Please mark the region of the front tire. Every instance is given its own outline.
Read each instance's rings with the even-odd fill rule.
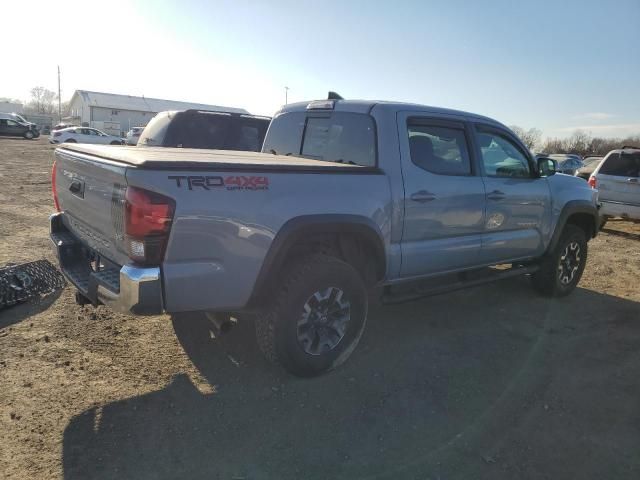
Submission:
[[[117,141],[113,141],[109,144],[114,145],[122,145],[122,143]]]
[[[32,131],[28,130],[23,134],[25,139],[30,140],[32,140],[34,137],[34,133]]]
[[[533,286],[541,295],[553,297],[561,297],[570,294],[576,287],[582,275],[586,264],[588,247],[586,234],[584,230],[576,225],[566,225],[556,246],[541,262],[540,269],[531,276]]]
[[[272,303],[256,320],[256,333],[258,344],[267,359],[279,364],[292,374],[307,377],[319,375],[335,368],[344,362],[355,349],[362,335],[366,322],[368,307],[367,291],[360,275],[352,266],[334,257],[316,254],[302,258],[285,270],[283,281],[274,294]]]

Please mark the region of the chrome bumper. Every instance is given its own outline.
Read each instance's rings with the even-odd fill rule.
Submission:
[[[99,259],[105,266],[97,271],[92,268],[91,264],[97,258],[96,254],[67,229],[62,221],[64,213],[57,213],[50,216],[50,237],[63,274],[93,305],[103,304],[120,313],[139,315],[150,315],[163,313],[163,306],[161,273],[159,267],[139,267],[131,265],[118,266],[105,259]]]

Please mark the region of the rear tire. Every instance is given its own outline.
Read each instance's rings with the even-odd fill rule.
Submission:
[[[267,359],[279,364],[292,374],[306,377],[315,376],[333,369],[346,361],[358,344],[365,327],[368,307],[367,292],[362,278],[352,266],[334,257],[318,254],[314,254],[300,259],[285,270],[282,283],[277,287],[271,305],[256,318],[256,333],[258,345]]]
[[[570,294],[576,287],[583,273],[586,264],[588,247],[586,233],[582,228],[572,224],[566,225],[556,246],[541,262],[540,269],[531,276],[533,286],[541,295],[553,297],[561,297]]]
[[[605,216],[601,216],[600,218],[599,229],[602,230],[605,226],[609,218],[610,217]]]

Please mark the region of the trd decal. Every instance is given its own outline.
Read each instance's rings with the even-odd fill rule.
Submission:
[[[268,190],[269,185],[269,181],[268,177],[262,176],[229,176],[225,177],[219,176],[168,176],[168,180],[174,180],[178,188],[186,187],[190,190],[201,188],[205,190],[211,190],[217,188],[225,188],[228,190],[248,190],[252,191],[259,190]]]

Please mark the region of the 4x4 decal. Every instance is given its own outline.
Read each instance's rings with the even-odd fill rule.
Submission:
[[[204,176],[199,175],[195,176],[168,176],[167,178],[175,181],[178,188],[186,187],[190,190],[194,190],[194,188],[201,188],[207,190],[219,188],[225,188],[228,190],[247,190],[251,191],[260,190],[268,190],[269,184],[269,178],[265,176]]]

